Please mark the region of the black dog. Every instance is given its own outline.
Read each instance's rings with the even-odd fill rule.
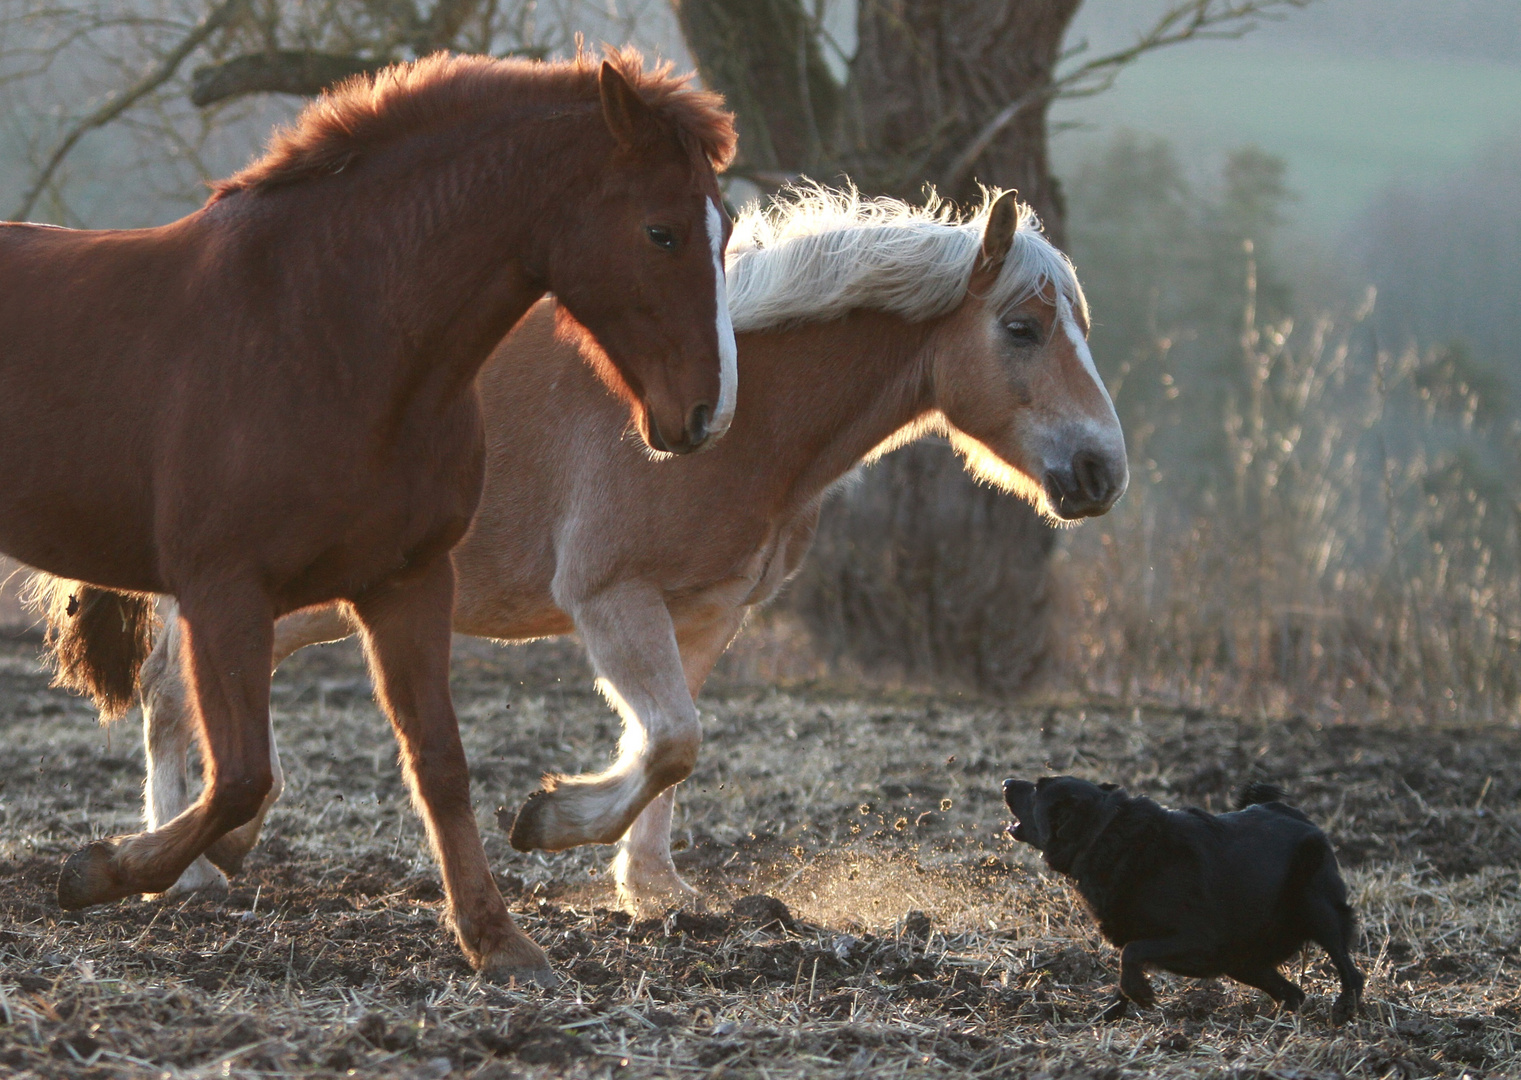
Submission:
[[[1308,941],[1318,942],[1331,956],[1342,985],[1331,1016],[1340,1024],[1357,1012],[1365,980],[1349,954],[1356,926],[1332,848],[1324,833],[1300,811],[1283,803],[1284,792],[1267,784],[1249,784],[1238,801],[1239,811],[1216,816],[1198,809],[1168,810],[1143,797],[1132,797],[1115,784],[1097,785],[1069,776],[1004,781],[1004,799],[1017,820],[1011,835],[1041,851],[1048,866],[1071,879],[1093,912],[1106,939],[1122,949],[1120,991],[1104,1019],[1120,1019],[1130,1002],[1149,1007],[1155,1000],[1144,969],[1147,964],[1190,977],[1227,976],[1263,990],[1292,1011],[1302,1004],[1306,995],[1276,970]]]

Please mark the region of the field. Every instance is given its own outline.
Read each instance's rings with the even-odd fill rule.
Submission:
[[[86,839],[135,826],[142,760],[131,722],[102,732],[82,703],[47,688],[30,642],[0,648],[0,817],[0,1073],[50,1077],[353,1076],[410,1078],[551,1076],[830,1077],[1006,1076],[1311,1078],[1521,1075],[1521,812],[1521,730],[1237,717],[1076,702],[1013,706],[961,697],[720,683],[702,701],[708,736],[699,770],[682,795],[680,865],[709,898],[705,908],[637,922],[612,909],[603,848],[530,858],[512,852],[491,811],[528,793],[541,770],[597,766],[614,744],[615,726],[568,645],[506,650],[461,641],[455,682],[487,845],[509,902],[568,979],[553,992],[489,984],[472,976],[441,923],[439,889],[355,651],[340,645],[299,655],[276,679],[275,712],[288,770],[287,795],[229,897],[172,903],[137,901],[65,915],[52,897],[58,862]],[[1236,985],[1157,977],[1160,1007],[1112,1025],[1095,1022],[1116,981],[1116,953],[1101,942],[1070,891],[1004,835],[998,781],[1049,769],[1114,779],[1168,802],[1223,808],[1242,779],[1278,780],[1335,838],[1365,927],[1359,960],[1371,978],[1363,1018],[1339,1030],[1327,1022],[1334,979],[1318,953],[1287,972],[1312,995],[1302,1015],[1279,1015],[1265,996]]]

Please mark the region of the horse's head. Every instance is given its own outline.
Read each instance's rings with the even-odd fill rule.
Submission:
[[[1111,400],[1098,374],[1086,342],[1087,314],[1077,282],[1063,256],[1032,228],[1017,235],[1023,250],[1014,250],[1021,212],[1013,192],[1000,196],[987,215],[980,251],[964,303],[945,320],[936,336],[932,374],[936,405],[948,423],[952,442],[979,476],[1028,500],[1047,515],[1065,522],[1106,513],[1126,489],[1128,476],[1124,437]],[[1060,271],[1054,275],[1035,272],[1042,261]]]
[[[725,289],[723,257],[731,226],[723,207],[714,167],[732,150],[732,128],[710,95],[665,89],[664,100],[651,105],[614,62],[604,62],[600,72],[601,103],[610,160],[597,187],[574,212],[560,241],[549,284],[570,319],[595,337],[601,377],[630,401],[641,436],[655,450],[684,454],[710,444],[729,428],[737,392],[736,349]]]

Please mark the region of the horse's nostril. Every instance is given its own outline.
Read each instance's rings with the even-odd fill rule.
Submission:
[[[694,449],[703,444],[707,439],[709,433],[712,414],[712,408],[707,403],[699,403],[692,408],[687,421],[686,432],[686,441],[689,446]]]
[[[660,452],[670,452],[670,448],[664,437],[656,420],[652,416],[648,422],[648,442],[653,449]]]
[[[1078,492],[1085,499],[1096,503],[1104,501],[1110,489],[1107,467],[1100,456],[1090,451],[1084,451],[1075,456],[1072,464],[1073,474]]]

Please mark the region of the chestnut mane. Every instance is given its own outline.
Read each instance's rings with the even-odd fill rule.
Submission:
[[[274,132],[264,155],[232,176],[214,184],[208,204],[240,191],[257,192],[340,171],[370,150],[427,127],[457,122],[461,117],[527,101],[595,106],[599,103],[598,60],[583,52],[566,61],[546,62],[439,53],[419,60],[393,65],[371,75],[356,75],[327,91],[305,107],[293,123]],[[720,171],[733,159],[736,139],[732,115],[724,109],[721,95],[690,88],[691,75],[674,76],[669,61],[647,70],[637,49],[608,49],[606,57],[694,155],[701,153]]]

